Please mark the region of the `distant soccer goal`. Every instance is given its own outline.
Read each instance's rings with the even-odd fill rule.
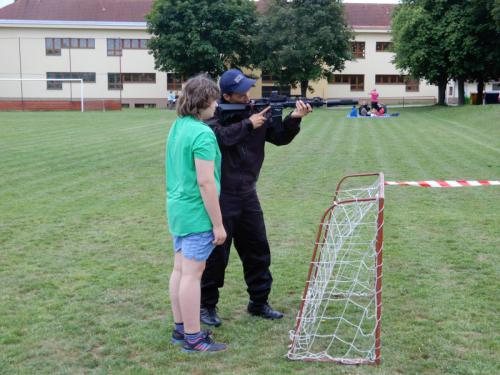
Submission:
[[[317,234],[316,241],[294,331],[290,331],[291,343],[287,356],[291,360],[317,361],[330,361],[345,364],[378,364],[380,359],[382,268],[384,192],[384,177],[382,173],[370,173],[346,176],[338,184],[332,205],[324,212]]]
[[[83,79],[41,78],[0,78],[0,110],[79,110],[84,113],[85,105]],[[72,84],[65,87],[63,87],[63,83]],[[73,83],[77,88],[72,87]]]

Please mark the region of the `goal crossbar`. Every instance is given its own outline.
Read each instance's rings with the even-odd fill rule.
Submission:
[[[26,81],[40,81],[49,82],[53,81],[64,82],[79,82],[80,84],[80,94],[81,112],[84,112],[84,98],[83,79],[73,79],[67,78],[69,79],[57,78],[5,78],[0,78],[0,81],[17,81],[21,82]]]

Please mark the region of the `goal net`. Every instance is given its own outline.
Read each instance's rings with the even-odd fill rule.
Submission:
[[[0,110],[72,110],[85,111],[85,106],[83,85],[84,79],[42,78],[4,78],[0,77]]]
[[[290,332],[291,342],[287,356],[291,360],[319,361],[331,361],[346,364],[378,364],[380,360],[380,336],[382,261],[384,192],[384,177],[382,173],[372,173],[346,176],[338,184],[332,205],[325,212],[318,230],[315,246],[294,330]]]

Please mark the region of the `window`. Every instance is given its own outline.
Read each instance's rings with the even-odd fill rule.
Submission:
[[[365,58],[365,42],[351,42],[351,50],[354,58]]]
[[[122,51],[121,40],[119,39],[107,39],[107,55],[110,56],[120,56],[122,55]]]
[[[261,79],[263,83],[273,83],[278,80],[274,77],[272,75],[265,72],[262,72]]]
[[[46,74],[47,80],[52,78],[57,79],[82,79],[84,83],[96,83],[96,73],[88,72],[47,72]],[[47,81],[47,90],[62,90],[62,85],[65,81]]]
[[[418,92],[419,90],[419,80],[415,80],[407,79],[406,82],[406,92]]]
[[[392,52],[393,43],[391,42],[376,42],[376,52]]]
[[[62,81],[47,81],[47,90],[62,90]],[[58,79],[62,79],[63,77],[63,73],[46,73],[46,75],[47,79],[54,78]]]
[[[70,49],[68,48],[77,49],[95,49],[95,39],[87,38],[46,38],[46,55],[51,56],[61,56],[61,48]]]
[[[123,88],[123,83],[156,83],[156,73],[120,73],[108,73],[108,89],[113,90],[117,89],[120,90]]]
[[[156,74],[154,73],[122,73],[122,82],[125,83],[156,83]]]
[[[168,73],[167,76],[167,89],[169,90],[178,91],[182,89],[182,84],[184,80],[184,78],[177,74],[173,73]]]
[[[122,56],[122,49],[148,49],[148,45],[149,39],[108,39],[107,46],[108,44],[108,56]]]
[[[156,108],[156,104],[152,103],[136,103],[134,106],[134,108]]]
[[[46,47],[46,55],[49,56],[60,56],[61,54],[61,39],[59,38],[47,38],[45,39]]]
[[[364,91],[364,75],[351,75],[339,74],[335,74],[331,77],[330,77],[328,82],[331,84],[349,84],[350,86],[350,90],[353,91]]]
[[[108,90],[121,90],[123,87],[121,78],[119,73],[108,73]]]
[[[500,91],[500,82],[494,82],[492,85],[492,91]]]
[[[406,91],[409,92],[419,92],[419,80],[411,80],[408,76],[404,75],[375,75],[375,83],[381,85],[405,85]]]
[[[404,75],[376,75],[375,78],[375,83],[378,84],[396,84],[394,85],[401,84],[399,85],[405,84],[406,80],[406,76]]]
[[[262,97],[270,97],[273,91],[277,92],[278,95],[283,95],[289,97],[291,92],[291,88],[289,87],[266,86],[262,86]]]

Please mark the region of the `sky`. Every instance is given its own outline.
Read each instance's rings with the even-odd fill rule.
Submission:
[[[0,0],[0,8],[13,2],[13,0]]]

